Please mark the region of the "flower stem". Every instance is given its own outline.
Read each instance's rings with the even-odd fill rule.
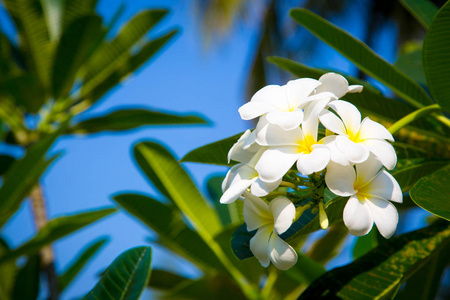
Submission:
[[[396,122],[392,125],[388,129],[391,134],[393,134],[408,124],[421,117],[428,114],[441,110],[440,106],[438,104],[434,104],[419,109],[405,116]],[[443,116],[439,116],[438,115],[439,119],[444,119],[446,120],[439,120],[444,123],[448,126],[450,126],[450,120],[446,118]]]
[[[296,185],[290,182],[285,181],[281,181],[280,186],[283,186],[291,188],[295,190],[299,189],[298,188]]]

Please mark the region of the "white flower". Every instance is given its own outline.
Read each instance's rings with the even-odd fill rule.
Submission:
[[[301,123],[303,119],[303,113],[301,106],[310,101],[314,100],[317,96],[309,97],[321,83],[317,80],[308,78],[303,78],[295,80],[289,81],[286,85],[282,86],[274,85],[269,85],[261,89],[252,97],[251,101],[240,107],[239,112],[242,119],[247,120],[253,119],[260,116],[265,115],[270,123],[281,126],[283,129],[288,130],[298,127]]]
[[[363,87],[362,85],[353,85],[349,86],[348,81],[341,75],[334,73],[329,72],[323,75],[318,79],[322,84],[316,88],[316,93],[329,92],[333,93],[337,98],[341,98],[347,93],[358,93],[362,91]]]
[[[252,194],[259,196],[264,196],[278,187],[281,181],[281,176],[279,179],[272,182],[267,182],[260,179],[258,173],[255,169],[255,165],[265,150],[264,148],[255,143],[251,144],[247,147],[244,146],[247,140],[252,138],[250,130],[247,130],[239,140],[233,145],[228,154],[228,160],[232,159],[239,162],[229,170],[222,184],[222,191],[224,192],[220,200],[221,203],[228,204],[233,202],[237,199],[250,187]]]
[[[350,196],[343,212],[343,219],[345,224],[353,235],[360,236],[367,234],[371,229],[374,222],[382,236],[389,239],[395,232],[398,221],[398,214],[394,205],[387,200],[402,203],[402,194],[401,189],[394,177],[385,170],[380,170],[382,166],[380,162],[371,154],[369,159],[363,163],[356,164],[356,170],[351,166],[344,166],[334,163],[330,163],[327,169],[325,178],[327,186],[334,194],[341,196]]]
[[[255,235],[250,241],[250,249],[254,255],[264,267],[268,267],[270,261],[279,269],[286,270],[292,267],[297,261],[297,254],[292,247],[278,236],[285,232],[292,224],[295,217],[295,206],[290,200],[284,197],[279,197],[272,200],[269,205],[261,199],[245,192],[244,203],[244,218],[247,225],[247,230],[251,231],[258,229]]]
[[[369,156],[369,152],[373,153],[381,162],[387,168],[392,170],[395,166],[397,161],[397,157],[393,146],[384,140],[394,141],[393,137],[385,127],[378,123],[371,120],[367,117],[361,122],[361,114],[353,104],[340,100],[328,102],[328,106],[334,110],[340,117],[327,110],[323,110],[319,116],[320,122],[329,130],[339,135],[333,137],[337,149],[343,153],[351,163],[363,163]]]

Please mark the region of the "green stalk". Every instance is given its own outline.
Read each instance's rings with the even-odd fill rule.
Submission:
[[[392,125],[388,129],[391,134],[393,134],[405,126],[417,119],[425,115],[441,110],[440,106],[438,104],[435,104],[424,107],[423,107],[407,115],[396,122]],[[440,119],[441,122],[448,126],[450,126],[450,120],[448,119],[444,116],[436,116],[436,118]]]

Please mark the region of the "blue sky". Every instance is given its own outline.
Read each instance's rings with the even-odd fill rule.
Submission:
[[[191,1],[141,1],[127,1],[123,21],[145,8],[169,8],[171,13],[149,36],[153,36],[175,27],[181,29],[181,34],[140,70],[111,92],[94,107],[79,117],[85,119],[125,107],[143,107],[156,110],[200,114],[212,122],[211,126],[157,127],[147,127],[131,131],[83,136],[69,136],[60,138],[52,149],[52,153],[64,150],[64,155],[48,169],[41,181],[46,199],[50,218],[101,207],[116,206],[111,200],[111,195],[121,192],[137,191],[157,196],[135,165],[132,156],[132,147],[137,141],[156,140],[169,147],[178,158],[197,147],[241,132],[253,125],[240,119],[237,110],[245,101],[245,86],[258,34],[256,22],[235,28],[229,38],[207,51],[203,46],[202,33]],[[110,241],[66,291],[62,296],[66,299],[84,295],[96,282],[99,274],[123,251],[135,246],[148,244],[148,237],[155,237],[148,229],[122,211],[113,215],[59,241],[54,244],[58,270],[63,270],[74,256],[88,243],[100,236],[110,236]],[[25,201],[20,210],[1,232],[13,246],[20,245],[35,233],[29,203]],[[320,67],[337,69],[352,73],[356,70],[348,61],[325,45],[321,44],[316,53],[307,63]],[[153,267],[161,267],[192,276],[198,276],[197,272],[155,245]],[[350,7],[344,15],[332,21],[358,36],[362,34],[360,25],[365,13],[358,13],[358,7]],[[226,172],[226,168],[196,164],[185,164],[195,181],[203,191],[205,178],[213,173]],[[123,1],[99,1],[98,12],[108,20]],[[380,32],[380,39],[388,43],[395,43],[392,24],[387,24],[386,29]],[[376,50],[392,62],[395,55],[392,48],[381,48]],[[344,263],[351,257],[348,246],[338,261],[334,262],[331,266]],[[5,26],[7,21],[3,18],[5,11],[0,9],[0,25]],[[0,153],[9,151],[4,146],[0,146]]]

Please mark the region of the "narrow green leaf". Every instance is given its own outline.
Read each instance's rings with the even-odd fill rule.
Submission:
[[[197,232],[188,227],[184,221],[181,214],[173,204],[164,204],[150,197],[136,194],[122,194],[113,196],[113,199],[127,211],[155,231],[159,235],[158,243],[184,258],[191,261],[204,271],[209,271],[213,268],[219,269],[223,269],[222,265],[215,255]]]
[[[415,18],[425,29],[428,29],[438,11],[438,7],[432,2],[428,0],[400,0],[400,2]]]
[[[152,251],[150,247],[136,247],[125,252],[118,256],[108,268],[100,280],[95,286],[83,299],[93,300],[106,299],[137,300],[147,285],[150,278],[151,270]]]
[[[447,77],[450,70],[450,4],[448,1],[438,12],[425,36],[423,46],[423,65],[429,90],[435,101],[445,110],[450,112],[450,87],[448,83]]]
[[[63,32],[58,44],[55,55],[51,78],[53,98],[57,99],[61,97],[67,96],[70,92],[74,83],[76,74],[79,69],[92,53],[103,37],[104,31],[102,27],[102,20],[99,16],[93,15],[88,16],[83,16],[73,21]]]
[[[148,287],[160,290],[170,290],[174,289],[179,285],[185,282],[191,282],[192,280],[180,275],[170,272],[166,270],[165,270],[156,269],[152,270],[152,275],[149,282],[149,283]]]
[[[424,71],[422,65],[422,53],[421,48],[417,50],[403,55],[398,58],[398,59],[395,63],[395,67],[408,76],[413,79],[417,82],[422,85],[426,85],[426,80]]]
[[[335,26],[326,20],[305,9],[298,8],[291,10],[290,14],[296,21],[343,55],[366,73],[387,86],[409,103],[414,106],[419,108],[433,103],[426,91],[419,86],[415,81],[405,75],[374,52],[366,45],[343,30]]]
[[[43,9],[44,16],[47,24],[49,34],[52,41],[58,39],[61,33],[62,23],[62,19],[64,0],[47,0],[41,2]]]
[[[332,259],[341,252],[344,243],[349,233],[347,228],[342,222],[338,222],[327,229],[326,234],[321,237],[315,241],[308,251],[307,255],[316,262],[322,265],[324,265]]]
[[[63,9],[62,14],[61,27],[60,32],[64,32],[70,25],[74,20],[79,18],[83,16],[86,16],[95,14],[95,10],[98,0],[63,0]]]
[[[104,237],[96,240],[88,245],[82,249],[80,254],[74,259],[70,266],[66,268],[62,275],[58,276],[58,282],[59,292],[62,292],[72,281],[79,273],[87,263],[91,259],[95,256],[102,247],[108,242],[109,238]]]
[[[437,254],[450,240],[450,230],[448,222],[440,222],[434,225],[390,239],[360,258],[348,265],[331,270],[312,283],[299,299],[318,299],[322,297],[352,299],[377,299],[394,296],[400,284],[405,281]]]
[[[41,175],[52,160],[44,161],[44,156],[55,140],[58,136],[60,132],[59,131],[48,136],[29,148],[27,152],[23,158],[14,162],[5,175],[3,184],[0,188],[0,228],[8,219],[20,206],[21,201],[28,195],[32,188],[38,181]]]
[[[450,221],[450,204],[449,200],[450,192],[450,168],[446,167],[427,176],[421,178],[411,190],[410,193],[412,200],[419,206],[435,215]]]
[[[110,208],[103,209],[66,216],[53,219],[40,229],[36,235],[26,242],[17,248],[0,257],[0,264],[1,264],[19,257],[26,254],[28,255],[36,253],[44,246],[49,244],[86,226],[116,211],[116,209]]]
[[[378,233],[376,227],[373,227],[371,231],[367,234],[363,236],[357,237],[357,239],[353,249],[353,256],[354,260],[359,258],[378,246],[378,236],[377,238]]]
[[[442,168],[449,164],[449,160],[432,160],[420,158],[415,159],[403,159],[398,161],[396,167],[391,171],[391,175],[392,174],[399,184],[403,192],[409,191],[416,183],[422,177],[432,173],[437,170]]]
[[[12,299],[30,300],[34,300],[38,298],[40,283],[39,272],[40,274],[40,262],[39,255],[34,255],[29,257],[27,263],[18,271],[14,286],[12,295]]]
[[[224,165],[229,166],[227,159],[227,156],[230,149],[237,141],[243,133],[239,133],[228,138],[208,144],[193,150],[186,154],[179,162],[194,162],[211,164]]]
[[[8,77],[5,84],[9,93],[11,99],[13,99],[15,103],[26,111],[30,113],[36,113],[45,102],[46,102],[45,91],[38,79],[35,75],[31,74],[20,74],[22,75]]]
[[[424,149],[405,143],[399,142],[395,142],[391,145],[393,145],[397,155],[398,160],[404,159],[419,158],[427,157],[429,153],[427,153]]]
[[[7,300],[11,299],[13,289],[18,269],[14,261],[11,261],[0,265],[0,299],[3,299]],[[10,251],[8,244],[4,240],[0,238],[0,256],[4,255]]]
[[[93,118],[80,122],[68,130],[72,133],[77,133],[81,134],[88,133],[94,133],[104,131],[118,131],[131,129],[147,125],[167,125],[190,124],[207,124],[207,121],[200,117],[191,115],[185,116],[178,115],[140,109],[128,109],[126,110],[121,110],[113,112],[101,117]]]
[[[162,146],[154,142],[140,142],[134,148],[134,152],[136,161],[145,174],[155,186],[187,216],[199,233],[204,239],[215,235],[221,231],[222,226],[216,212],[204,199],[187,173],[179,164],[172,154]]]
[[[5,172],[9,171],[8,170],[15,161],[15,158],[7,155],[0,155],[0,176],[2,176]]]

